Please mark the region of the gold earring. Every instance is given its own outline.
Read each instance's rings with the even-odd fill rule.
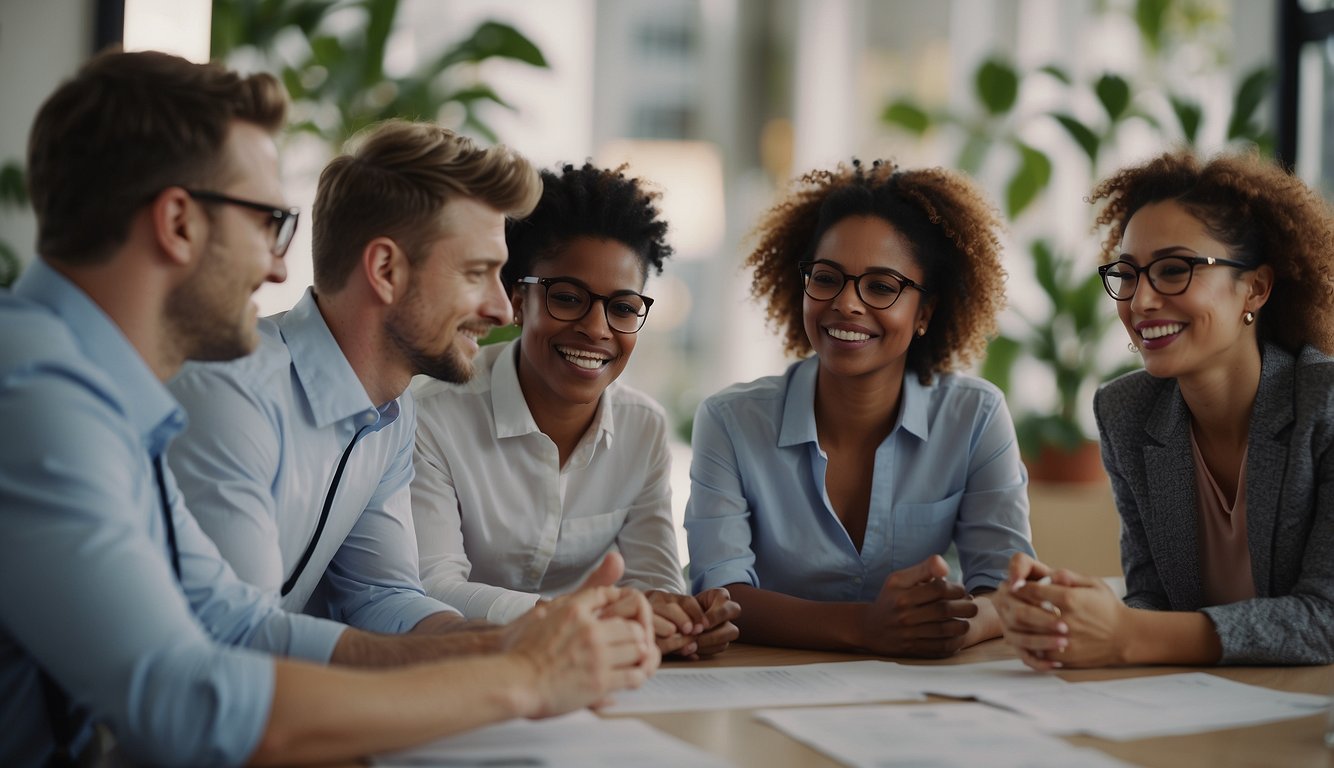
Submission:
[[[919,338],[924,336],[926,332],[925,326],[919,326],[916,332],[916,334]]]
[[[522,326],[522,319],[520,314],[516,313],[513,318],[513,324],[517,326]]]
[[[1243,325],[1250,326],[1254,324],[1256,317],[1253,312],[1248,310],[1249,311],[1244,312],[1242,317]]]

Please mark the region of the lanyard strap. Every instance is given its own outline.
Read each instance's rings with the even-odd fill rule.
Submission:
[[[335,495],[346,465],[353,449],[361,436],[368,427],[364,425],[355,433],[341,457],[326,495],[317,526],[312,537],[297,564],[294,571],[282,586],[281,595],[285,597],[292,591],[310,560],[326,525]]]

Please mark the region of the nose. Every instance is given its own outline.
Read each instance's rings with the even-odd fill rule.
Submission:
[[[606,339],[611,337],[611,330],[607,321],[605,300],[598,298],[590,298],[590,304],[586,313],[576,324],[577,330],[591,339]]]
[[[505,290],[498,273],[494,273],[488,278],[488,282],[480,309],[480,314],[497,326],[502,326],[510,323],[514,315],[514,308],[509,296]]]
[[[1159,307],[1161,303],[1162,297],[1152,285],[1146,273],[1139,275],[1136,283],[1135,291],[1130,300],[1131,309],[1138,313]]]
[[[847,277],[839,293],[831,301],[837,310],[845,314],[859,314],[865,311],[866,307],[857,290],[856,279]]]
[[[282,256],[269,255],[269,268],[265,278],[265,282],[280,283],[285,281],[287,277],[287,268],[285,260]]]

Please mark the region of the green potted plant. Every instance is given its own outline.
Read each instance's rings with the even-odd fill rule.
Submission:
[[[0,210],[11,209],[22,209],[29,203],[22,167],[15,161],[9,161],[0,168]],[[0,239],[0,287],[8,288],[16,280],[21,270],[21,261],[16,250],[10,243]]]
[[[1058,66],[1048,65],[1023,73],[1001,57],[985,60],[973,75],[975,107],[968,111],[931,110],[910,99],[894,99],[881,115],[886,123],[921,137],[938,128],[961,133],[962,147],[955,164],[962,171],[977,175],[992,152],[1008,153],[1010,172],[1001,196],[1003,209],[1012,222],[1019,222],[1050,185],[1053,163],[1049,155],[1022,138],[1035,121],[1053,121],[1086,157],[1089,186],[1108,170],[1100,162],[1119,141],[1123,128],[1134,121],[1148,126],[1164,145],[1196,143],[1204,112],[1200,103],[1153,79],[1137,83],[1117,73],[1102,73],[1089,82],[1078,82]],[[1031,273],[1019,276],[1039,286],[1047,307],[1010,307],[1011,332],[992,341],[980,373],[1001,388],[1012,401],[1020,445],[1033,479],[1061,482],[1099,481],[1102,473],[1097,444],[1086,425],[1093,391],[1103,382],[1139,365],[1128,353],[1117,355],[1104,340],[1115,323],[1115,309],[1103,290],[1091,256],[1053,245],[1054,238],[1040,233],[1020,246],[1031,258]],[[1255,118],[1272,77],[1266,68],[1247,73],[1235,91],[1225,140],[1272,147],[1270,138]],[[1065,92],[1060,104],[1094,101],[1101,108],[1095,117],[1081,119],[1063,107],[1029,112],[1017,109],[1022,88],[1043,78]],[[1140,0],[1135,7],[1136,20],[1147,50],[1154,56],[1164,49],[1169,15],[1179,5],[1170,0]],[[1040,407],[1016,406],[1016,393],[1032,380],[1018,381],[1022,365],[1033,371],[1035,365],[1047,375],[1055,400]],[[1072,215],[1092,223],[1092,210],[1081,201],[1071,199]],[[1080,248],[1097,249],[1091,238]]]

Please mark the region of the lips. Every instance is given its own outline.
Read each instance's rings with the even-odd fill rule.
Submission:
[[[607,365],[613,357],[607,353],[599,351],[581,349],[562,345],[558,345],[554,348],[564,359],[577,367],[587,370],[599,370]]]

